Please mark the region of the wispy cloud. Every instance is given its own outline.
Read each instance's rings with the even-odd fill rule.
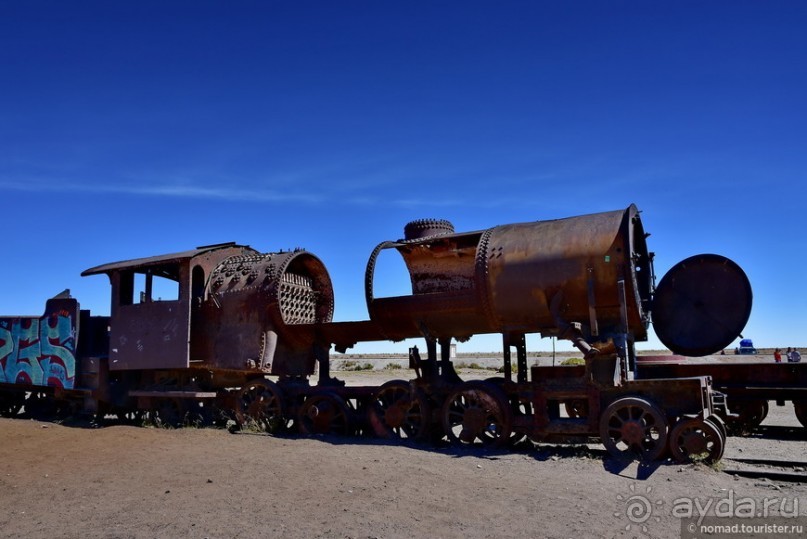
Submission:
[[[209,200],[250,203],[284,203],[289,202],[314,206],[337,203],[344,206],[366,207],[376,205],[405,208],[446,208],[459,207],[492,208],[524,205],[528,201],[517,189],[509,188],[498,192],[491,186],[466,187],[465,191],[454,186],[440,189],[440,178],[428,180],[401,177],[396,172],[393,178],[380,183],[381,177],[361,179],[357,177],[344,187],[338,179],[328,181],[307,179],[298,183],[308,186],[305,190],[287,182],[266,181],[249,184],[239,184],[221,181],[215,186],[179,179],[162,183],[146,182],[135,178],[125,182],[84,182],[71,180],[21,179],[14,180],[0,178],[0,190],[37,193],[84,194],[102,196],[110,195]],[[266,186],[279,184],[283,187],[277,189]]]
[[[483,171],[466,164],[451,166],[444,163],[413,163],[404,159],[387,156],[362,162],[328,162],[307,168],[264,175],[253,172],[247,177],[229,178],[219,170],[189,169],[160,174],[143,171],[120,172],[107,181],[95,173],[86,176],[78,171],[52,171],[23,174],[0,174],[0,189],[19,192],[154,197],[167,199],[212,200],[245,203],[290,203],[322,206],[335,203],[343,206],[364,207],[379,205],[402,208],[466,208],[489,209],[534,205],[537,200],[551,199],[567,188],[557,171],[545,170],[535,173],[522,170]],[[560,176],[569,176],[568,171],[560,170]]]
[[[270,180],[239,183],[232,181],[220,181],[214,186],[197,181],[178,179],[158,183],[135,178],[107,182],[36,178],[0,178],[0,190],[34,193],[45,193],[136,196],[185,199],[201,199],[237,202],[291,202],[315,205],[337,202],[344,205],[366,206],[383,203],[405,207],[414,205],[427,206],[442,206],[462,204],[461,200],[427,197],[411,197],[401,188],[390,187],[390,183],[397,183],[397,179],[381,181],[381,177],[355,178],[343,185],[338,179],[326,180],[307,177],[294,182]],[[306,189],[301,189],[298,185],[305,185]],[[396,193],[401,193],[405,196],[398,197]],[[272,189],[271,185],[280,185]]]
[[[73,181],[38,180],[20,180],[16,181],[0,180],[0,188],[5,190],[38,193],[84,193],[102,195],[129,195],[180,198],[213,199],[233,201],[278,202],[295,201],[315,204],[325,201],[324,195],[313,192],[272,190],[263,188],[259,189],[250,189],[239,187],[212,187],[185,182],[158,184],[150,184],[133,180],[124,184],[108,183],[85,183]]]

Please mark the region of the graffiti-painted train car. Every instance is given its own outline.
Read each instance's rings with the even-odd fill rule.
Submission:
[[[68,404],[72,410],[95,408],[91,387],[97,386],[98,361],[95,352],[105,355],[107,317],[91,317],[89,311],[80,311],[78,301],[65,291],[47,301],[43,316],[9,316],[0,318],[0,408],[0,415],[13,415],[25,404],[29,412],[44,413],[54,412]],[[83,325],[82,340],[77,339]]]

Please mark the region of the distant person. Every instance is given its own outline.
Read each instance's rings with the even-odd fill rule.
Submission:
[[[786,353],[786,357],[788,362],[792,362],[792,348],[790,347],[789,346]]]
[[[790,362],[796,363],[801,362],[801,356],[797,349],[793,348],[788,360]]]
[[[779,348],[775,348],[773,356],[776,363],[781,363],[782,361],[781,351]]]

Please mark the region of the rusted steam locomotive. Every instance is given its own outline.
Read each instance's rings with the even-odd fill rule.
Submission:
[[[751,288],[742,269],[719,255],[697,255],[678,264],[655,286],[653,259],[636,206],[622,210],[561,219],[497,226],[483,231],[456,233],[447,220],[419,220],[406,225],[403,239],[380,243],[370,255],[365,277],[369,321],[333,322],[334,293],[327,269],[316,256],[303,250],[265,254],[234,243],[205,246],[186,252],[100,265],[81,275],[107,274],[111,284],[111,316],[93,316],[65,293],[48,301],[43,317],[0,318],[0,414],[14,415],[24,406],[29,412],[68,406],[84,412],[127,417],[147,413],[163,422],[176,423],[225,411],[240,424],[253,421],[271,431],[293,428],[305,434],[338,433],[448,440],[453,443],[499,445],[529,438],[536,441],[599,440],[614,454],[654,460],[669,452],[680,461],[699,455],[718,461],[725,445],[726,429],[716,412],[724,404],[708,377],[632,380],[635,342],[646,340],[651,314],[658,338],[676,354],[707,355],[728,346],[744,328],[751,310]],[[346,385],[330,375],[330,349],[342,352],[361,342],[415,338],[425,339],[425,355],[416,346],[408,351],[414,379],[390,381],[378,387]],[[483,333],[502,334],[504,374],[496,379],[463,381],[451,364],[450,344]],[[525,335],[533,333],[570,340],[585,356],[585,366],[528,368]],[[384,250],[398,251],[411,277],[411,295],[374,297],[376,260]]]

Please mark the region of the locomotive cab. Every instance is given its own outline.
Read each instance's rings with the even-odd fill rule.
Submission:
[[[254,251],[249,248],[230,243],[202,247],[191,251],[107,264],[88,269],[82,275],[108,274],[112,289],[111,300],[109,370],[182,369],[190,367],[191,360],[191,343],[195,336],[192,330],[193,313],[202,304],[205,281],[214,267],[225,258]]]
[[[255,370],[283,376],[307,376],[315,371],[315,358],[312,350],[310,328],[312,324],[331,322],[333,308],[333,291],[327,270],[319,259],[304,250],[262,254],[247,246],[226,243],[200,247],[190,251],[108,264],[86,270],[82,275],[108,274],[112,288],[109,366],[110,370],[204,369],[210,371],[241,373]]]

